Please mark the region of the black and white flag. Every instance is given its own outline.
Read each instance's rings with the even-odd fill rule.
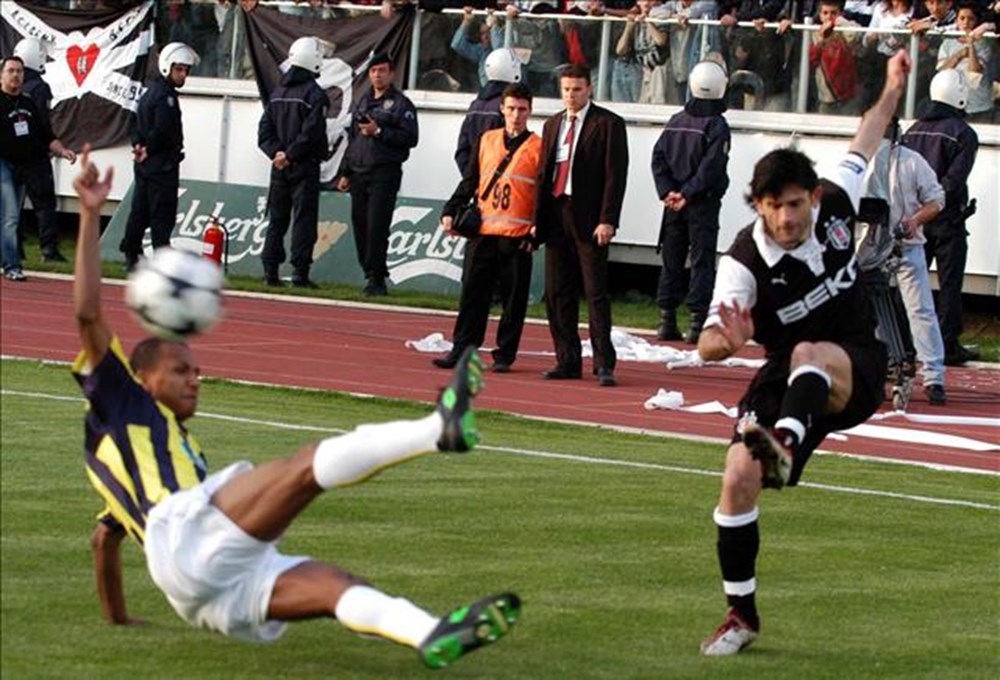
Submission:
[[[367,87],[367,65],[373,54],[385,52],[393,61],[397,87],[401,86],[407,72],[414,12],[401,12],[387,20],[375,13],[327,20],[289,15],[272,8],[259,6],[244,14],[248,46],[262,102],[266,105],[271,92],[279,83],[281,76],[288,68],[287,55],[291,45],[297,38],[311,36],[318,38],[327,45],[327,52],[317,83],[327,92],[330,102],[327,124],[327,134],[331,149],[336,149],[333,157],[321,166],[321,181],[331,181],[338,168],[347,146],[346,131],[350,121],[351,103],[361,96]]]
[[[53,92],[51,117],[54,133],[70,148],[78,149],[88,141],[97,149],[123,143],[129,136],[131,114],[136,110],[138,100],[145,90],[144,81],[150,49],[153,43],[153,1],[149,0],[126,10],[59,10],[25,0],[1,0],[0,53],[8,56],[22,38],[32,37],[41,41],[47,51],[48,59],[43,77]]]

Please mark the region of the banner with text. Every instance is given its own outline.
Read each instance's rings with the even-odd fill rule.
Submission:
[[[215,216],[228,235],[227,267],[230,275],[257,277],[264,276],[260,258],[268,225],[267,188],[252,186],[182,180],[179,191],[178,216],[171,243],[174,247],[201,252],[205,230]],[[450,236],[439,227],[438,218],[443,202],[402,197],[397,201],[390,233],[387,260],[391,287],[457,296],[461,289],[462,267],[466,242],[464,238]],[[319,237],[313,252],[314,263],[309,276],[315,281],[362,286],[366,282],[357,261],[356,249],[350,224],[350,199],[345,193],[323,192],[320,196],[318,231]],[[107,261],[124,261],[118,248],[131,207],[132,193],[131,187],[117,209],[101,240],[102,258]],[[544,257],[540,252],[535,258],[530,300],[539,301],[542,293]],[[280,271],[287,279],[292,273],[287,262]],[[148,231],[143,246],[148,252],[151,248]]]

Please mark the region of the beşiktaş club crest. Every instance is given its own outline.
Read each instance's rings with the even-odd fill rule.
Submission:
[[[847,224],[847,220],[841,217],[830,217],[826,222],[824,226],[826,230],[827,238],[827,243],[836,250],[845,250],[851,245],[851,233]]]
[[[98,147],[112,145],[128,136],[128,116],[136,111],[139,99],[146,89],[142,81],[147,57],[153,42],[152,0],[125,10],[79,13],[58,12],[37,3],[4,0],[0,2],[5,53],[13,52],[13,44],[25,37],[36,38],[44,45],[48,59],[43,77],[52,91],[52,123],[56,135],[71,146],[77,146],[89,140]]]

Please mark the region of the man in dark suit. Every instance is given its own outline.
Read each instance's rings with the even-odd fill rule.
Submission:
[[[543,128],[542,162],[540,166],[536,220],[537,238],[546,244],[546,308],[557,357],[557,366],[542,375],[547,379],[580,379],[582,372],[581,346],[578,332],[580,285],[586,297],[589,313],[589,329],[594,355],[594,370],[601,386],[614,386],[615,351],[611,341],[611,310],[608,289],[608,249],[617,230],[626,186],[628,159],[626,128],[622,118],[590,101],[592,92],[589,69],[571,64],[560,73],[560,88],[566,109],[548,119]]]

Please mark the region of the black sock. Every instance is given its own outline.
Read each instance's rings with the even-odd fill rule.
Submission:
[[[828,375],[819,369],[811,366],[800,366],[796,371],[783,397],[778,420],[775,425],[785,445],[794,450],[803,440],[807,431],[821,418],[826,414],[830,388],[830,380]]]
[[[749,581],[755,577],[755,563],[760,544],[758,524],[756,520],[739,527],[718,526],[717,551],[724,581],[738,583]],[[727,601],[731,607],[735,607],[745,621],[753,628],[759,628],[759,617],[756,609],[754,592],[741,595],[727,594]]]

